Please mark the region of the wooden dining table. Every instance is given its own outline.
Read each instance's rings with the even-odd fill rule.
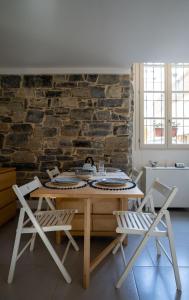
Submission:
[[[120,235],[111,241],[111,243],[104,249],[100,253],[92,262],[90,258],[91,250],[91,204],[93,200],[97,201],[99,198],[99,201],[103,199],[103,201],[110,199],[120,199],[123,201],[127,201],[130,199],[143,198],[144,194],[137,186],[131,189],[121,190],[107,190],[97,189],[88,185],[84,187],[79,189],[54,189],[42,187],[32,192],[30,196],[35,198],[44,197],[48,197],[52,198],[56,200],[66,198],[72,198],[80,200],[82,199],[84,203],[84,249],[83,272],[83,287],[88,289],[90,282],[90,274],[105,258],[113,249],[120,239]],[[123,178],[127,179],[129,177],[123,172],[119,172],[115,173],[107,173],[106,176],[102,176],[96,175],[93,179],[104,177],[107,178]],[[62,176],[68,177],[69,176],[73,177],[74,175],[70,172],[65,172],[59,175],[59,177]]]

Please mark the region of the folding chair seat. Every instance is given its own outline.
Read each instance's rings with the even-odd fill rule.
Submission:
[[[49,170],[48,168],[47,170],[47,174],[48,174],[50,179],[52,179],[57,176],[60,175],[60,172],[57,166],[55,166],[54,169]]]
[[[71,222],[74,216],[74,215],[77,211],[73,209],[64,209],[66,210],[48,211],[43,211],[35,212],[34,215],[40,226],[42,226],[45,232],[47,227],[47,231],[51,231],[52,227],[54,232],[54,227],[64,226],[64,230],[71,230],[72,226],[71,227]]]
[[[155,217],[155,215],[151,213],[134,212],[128,211],[118,211],[114,213],[116,217],[118,225],[119,224],[116,230],[117,233],[123,233],[127,232],[127,234],[131,233],[132,234],[140,235],[144,234],[149,231],[150,227],[154,221]],[[160,221],[160,225],[159,223],[154,229],[153,235],[158,236],[165,236],[167,235],[167,231],[162,229],[163,226],[166,230],[166,225],[165,223]]]
[[[11,262],[8,278],[8,283],[11,283],[13,280],[16,264],[17,261],[28,247],[30,247],[30,251],[33,251],[36,237],[36,234],[39,234],[43,242],[59,269],[68,284],[71,282],[71,278],[64,265],[64,262],[69,250],[71,244],[75,250],[79,252],[79,247],[73,238],[70,233],[72,220],[77,210],[73,209],[55,210],[54,206],[49,198],[39,198],[37,211],[33,213],[28,204],[25,198],[26,195],[31,193],[34,190],[42,186],[38,178],[35,176],[33,181],[20,187],[13,185],[13,189],[17,196],[22,206],[19,217],[15,240]],[[50,232],[53,231],[63,231],[68,238],[68,243],[63,256],[62,259],[59,258],[52,245],[46,235],[46,232]],[[32,236],[20,252],[19,253],[20,240],[22,234],[28,234],[32,234]],[[51,210],[45,211],[41,210],[43,200],[45,200],[49,206]],[[27,217],[25,220],[25,216]]]
[[[118,226],[115,231],[120,234],[119,245],[118,243],[112,253],[115,254],[120,246],[122,257],[125,265],[125,269],[121,276],[116,285],[117,288],[120,288],[123,282],[127,276],[133,265],[148,241],[150,237],[155,237],[157,250],[157,255],[161,255],[161,251],[165,254],[171,263],[173,267],[176,283],[177,289],[181,291],[181,285],[179,272],[175,249],[174,244],[172,227],[168,207],[174,198],[177,192],[176,186],[171,188],[164,185],[157,180],[155,180],[150,189],[148,193],[140,205],[136,212],[130,211],[114,211],[113,213],[116,217]],[[127,235],[143,235],[143,238],[134,252],[128,263],[126,263],[125,255],[123,247],[123,241]],[[157,214],[155,211],[153,200],[153,195],[154,191],[159,193],[165,198],[164,203],[162,207]],[[171,256],[171,258],[168,254],[159,239],[162,237],[167,237],[169,241]],[[151,211],[150,213],[146,213],[142,211],[147,202],[149,202]]]

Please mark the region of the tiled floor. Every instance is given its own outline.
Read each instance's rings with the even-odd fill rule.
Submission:
[[[82,271],[83,247],[82,238],[78,239],[80,247],[80,252],[70,251],[66,262],[66,266],[72,277],[72,285],[66,284],[59,271],[50,257],[47,251],[38,237],[34,253],[26,252],[17,264],[14,281],[11,285],[7,285],[7,278],[15,234],[17,219],[0,228],[0,300],[51,300],[61,299],[68,300],[80,299],[101,300],[110,300],[114,299],[123,300],[133,300],[137,299],[146,300],[168,300],[189,299],[189,211],[179,210],[175,211],[171,211],[172,222],[175,236],[175,241],[183,291],[181,295],[176,290],[172,268],[167,258],[162,255],[161,259],[157,259],[153,240],[150,241],[127,278],[120,290],[115,289],[115,283],[123,268],[120,253],[115,256],[111,255],[94,271],[91,277],[91,284],[88,290],[82,289]],[[92,254],[94,255],[110,241],[109,239],[100,238],[92,239]],[[132,252],[139,241],[139,237],[135,236],[129,239],[129,243],[125,250],[127,260]],[[61,254],[64,244],[56,247],[57,252]],[[168,250],[168,242],[163,242],[163,243]],[[51,234],[51,241],[55,237]],[[22,242],[26,241],[26,237],[24,237]]]

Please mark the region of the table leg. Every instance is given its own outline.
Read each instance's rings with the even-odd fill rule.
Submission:
[[[128,209],[128,199],[120,199],[120,210],[125,211],[129,210]],[[125,247],[128,243],[128,239],[126,236],[125,239],[123,241],[123,245],[125,245]]]
[[[91,217],[91,204],[90,199],[84,199],[84,260],[83,279],[83,286],[85,289],[88,288],[90,281],[90,235]]]

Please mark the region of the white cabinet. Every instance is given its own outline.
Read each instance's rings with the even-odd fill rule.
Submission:
[[[178,192],[170,207],[178,207],[189,208],[189,168],[187,167],[183,168],[167,167],[145,167],[145,192],[147,192],[153,181],[157,178],[163,183],[169,186],[177,186],[178,188]],[[155,195],[155,206],[157,207],[161,207],[163,202],[161,198],[157,195]]]

